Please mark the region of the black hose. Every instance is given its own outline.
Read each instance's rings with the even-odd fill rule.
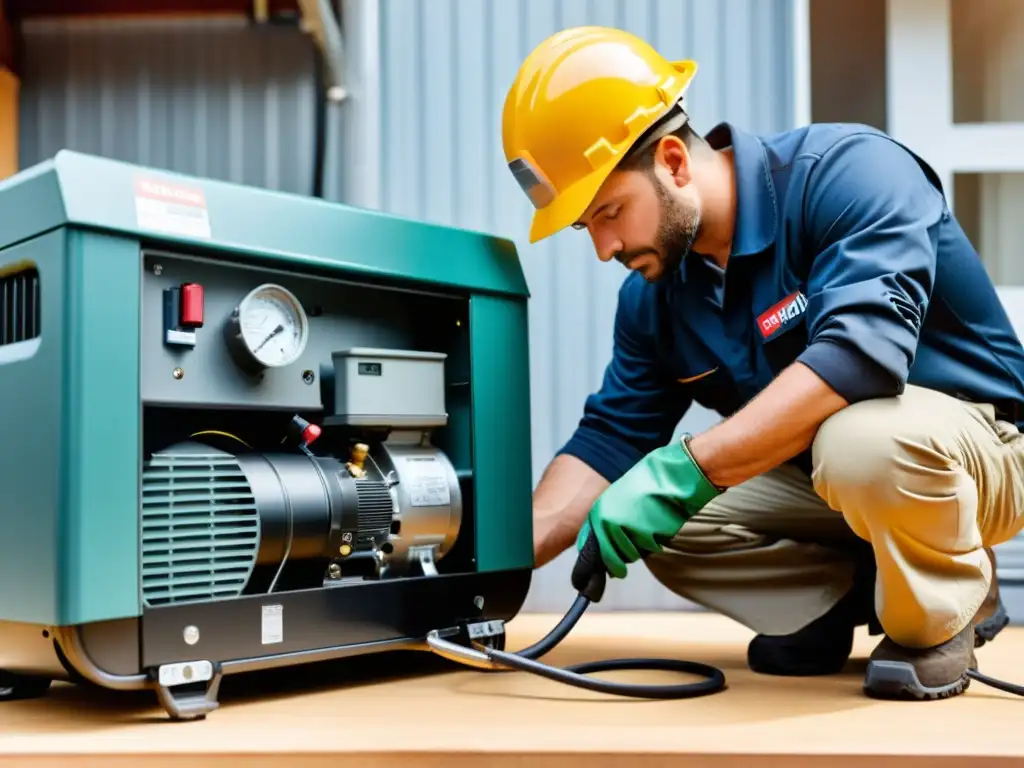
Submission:
[[[996,679],[983,674],[975,670],[967,669],[967,675],[968,677],[998,690],[1019,696],[1024,696],[1024,686],[1014,684]]]
[[[509,668],[533,673],[558,682],[598,692],[628,697],[650,699],[683,699],[708,695],[722,691],[726,686],[725,673],[713,666],[692,661],[657,658],[625,658],[581,663],[563,668],[543,664],[537,660],[551,651],[570,633],[589,606],[602,598],[607,577],[596,537],[592,531],[580,553],[572,575],[572,583],[579,593],[573,604],[559,623],[540,641],[518,652],[510,652],[489,648],[479,648],[493,663]],[[589,677],[591,673],[616,670],[656,670],[703,676],[705,680],[698,682],[669,685],[638,684],[615,682]]]
[[[548,653],[568,635],[591,603],[589,598],[581,592],[565,616],[551,632],[535,644],[518,652],[509,652],[486,648],[480,650],[492,660],[506,667],[535,674],[559,682],[593,691],[628,697],[650,699],[677,699],[692,698],[717,693],[726,687],[725,673],[713,666],[684,660],[649,658],[629,658],[587,662],[561,668],[541,663],[536,659]],[[591,673],[616,670],[656,670],[692,674],[705,677],[705,681],[683,684],[636,684],[608,681],[587,676]]]

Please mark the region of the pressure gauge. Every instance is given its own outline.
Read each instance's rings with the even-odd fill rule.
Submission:
[[[263,284],[246,295],[232,313],[226,328],[228,343],[240,365],[251,371],[287,366],[295,362],[304,352],[308,337],[308,317],[300,302],[290,291],[276,284]]]

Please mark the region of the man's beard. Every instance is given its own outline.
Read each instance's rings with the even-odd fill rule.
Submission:
[[[672,199],[661,183],[655,182],[655,189],[659,203],[659,228],[656,240],[660,253],[661,271],[650,281],[655,282],[673,274],[678,270],[684,259],[690,252],[699,233],[700,225],[700,215],[695,205],[680,202]]]
[[[652,178],[659,205],[659,223],[655,248],[641,248],[619,253],[615,258],[628,267],[631,261],[642,255],[653,255],[658,258],[660,270],[651,276],[644,275],[645,280],[652,283],[657,282],[675,273],[691,250],[700,230],[700,214],[695,206],[681,203],[673,199],[658,180]]]

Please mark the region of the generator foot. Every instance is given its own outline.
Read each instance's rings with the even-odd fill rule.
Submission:
[[[44,677],[27,676],[2,670],[0,670],[0,702],[39,698],[46,694],[51,685],[51,680]]]
[[[219,664],[214,665],[213,675],[206,685],[204,689],[196,690],[189,686],[165,686],[158,683],[154,685],[159,701],[172,720],[184,721],[189,720],[200,720],[219,707],[218,697],[220,684],[222,677],[222,672]]]

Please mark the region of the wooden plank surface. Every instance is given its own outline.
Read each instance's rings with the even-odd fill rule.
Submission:
[[[132,766],[278,765],[309,766],[603,766],[642,760],[642,765],[732,765],[739,761],[759,766],[840,765],[905,766],[969,764],[976,767],[1019,764],[1024,756],[1023,700],[976,683],[960,698],[928,703],[877,702],[861,695],[864,659],[878,639],[859,634],[854,659],[842,675],[806,679],[776,678],[752,674],[745,667],[745,647],[752,633],[725,618],[704,614],[595,614],[584,617],[572,636],[546,659],[559,665],[593,659],[629,656],[679,657],[714,664],[726,671],[729,689],[709,697],[667,702],[615,699],[521,673],[484,673],[472,670],[449,671],[440,660],[413,653],[398,657],[392,680],[386,676],[394,657],[366,658],[224,680],[221,708],[202,722],[168,723],[151,694],[121,695],[60,685],[44,700],[3,704],[0,720],[0,765],[65,765],[73,754],[75,765]],[[1024,628],[1011,628],[978,653],[982,672],[1023,684]],[[521,648],[548,632],[558,617],[526,615],[509,625],[509,647]],[[666,682],[670,677],[662,673],[619,673],[614,678]]]

